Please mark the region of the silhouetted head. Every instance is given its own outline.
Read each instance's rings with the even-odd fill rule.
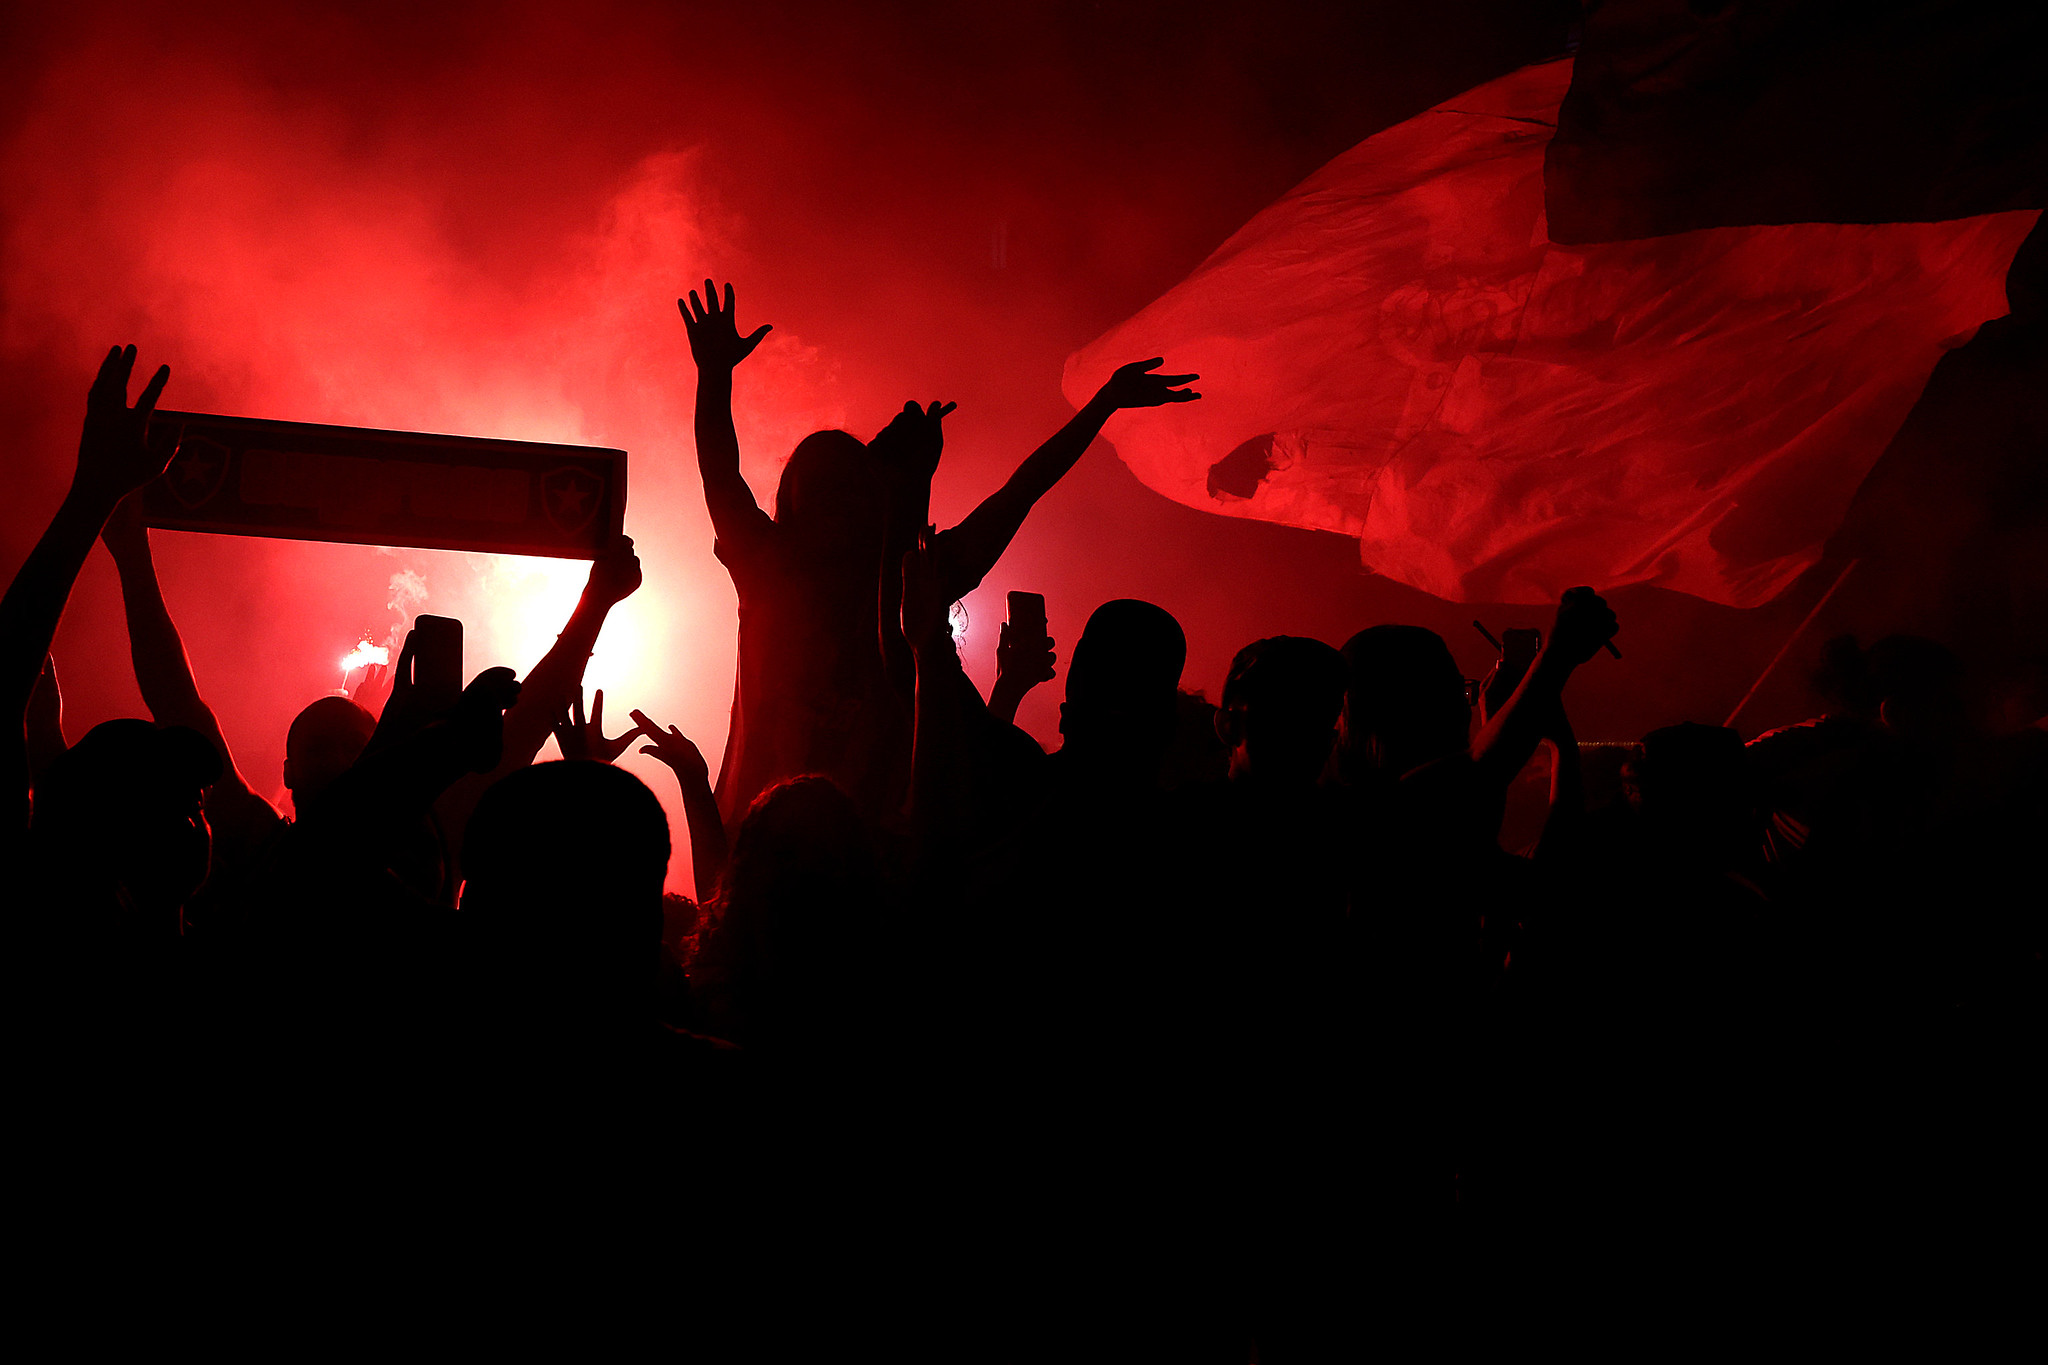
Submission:
[[[808,774],[776,784],[753,801],[736,832],[714,910],[693,969],[693,984],[702,984],[701,998],[716,1012],[718,1025],[744,1044],[817,1042],[825,1032],[850,1026],[844,1017],[867,982],[862,962],[868,941],[878,930],[876,908],[881,882],[875,844],[853,801],[827,777]]]
[[[1653,731],[1644,737],[1641,753],[1625,764],[1622,775],[1626,798],[1655,829],[1674,842],[1732,857],[1754,840],[1753,799],[1748,759],[1740,734],[1731,728],[1687,722]]]
[[[775,519],[778,525],[812,556],[829,560],[860,557],[872,552],[878,555],[886,528],[888,505],[886,489],[874,460],[861,440],[842,430],[825,430],[808,435],[798,444],[784,468],[777,491]]]
[[[1879,700],[1879,716],[1886,729],[1914,740],[1940,740],[1952,737],[1964,727],[1966,714],[1962,690],[1963,672],[1961,661],[1950,649],[1932,640],[1910,635],[1892,635],[1873,644],[1864,656],[1873,689]]]
[[[1230,777],[1289,786],[1309,786],[1317,780],[1337,740],[1337,726],[1345,695],[1347,671],[1343,655],[1325,643],[1304,637],[1280,636],[1257,641],[1237,652],[1227,675],[1216,720],[1216,733],[1230,751]]]
[[[875,855],[869,833],[852,799],[828,777],[809,774],[779,782],[753,800],[736,833],[721,886],[721,904],[784,904],[869,886],[875,874]]]
[[[348,697],[326,695],[301,710],[288,729],[283,775],[286,787],[291,791],[295,810],[303,812],[332,782],[350,769],[363,752],[376,727],[376,717]]]
[[[1462,751],[1469,743],[1471,716],[1465,681],[1446,643],[1435,632],[1414,625],[1380,625],[1357,633],[1342,650],[1348,676],[1340,733],[1343,768],[1353,776],[1377,769],[1397,777],[1417,767]]]
[[[468,824],[463,845],[465,883],[461,908],[485,942],[487,954],[537,1009],[589,1008],[636,1011],[652,1008],[663,922],[662,894],[670,853],[667,817],[648,787],[625,771],[593,760],[542,763],[512,773],[485,792]]]
[[[1132,599],[1116,599],[1101,605],[1090,617],[1069,661],[1060,727],[1067,749],[1083,755],[1124,759],[1154,772],[1174,733],[1178,684],[1187,653],[1185,633],[1172,615],[1154,604]]]
[[[178,933],[177,909],[201,886],[208,869],[211,836],[201,806],[202,790],[220,778],[223,766],[207,739],[186,727],[160,727],[138,719],[120,719],[96,726],[46,768],[35,785],[31,833],[40,872],[51,895],[74,905],[141,913],[146,932]]]

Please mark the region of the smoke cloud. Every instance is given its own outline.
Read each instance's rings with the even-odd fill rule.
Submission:
[[[1401,118],[1559,47],[1571,9],[1501,1],[1428,7],[1139,3],[650,5],[75,5],[9,15],[0,55],[0,401],[14,442],[0,569],[18,564],[62,491],[86,383],[108,344],[135,340],[144,366],[172,365],[167,407],[621,447],[631,452],[629,531],[647,566],[646,586],[614,614],[587,674],[620,718],[634,705],[719,752],[732,693],[735,600],[712,550],[689,434],[693,372],[673,300],[708,275],[737,281],[742,323],[776,328],[739,377],[736,399],[746,473],[764,503],[794,442],[821,426],[872,434],[907,399],[956,399],[934,513],[954,521],[1072,413],[1057,390],[1064,357],[1169,288],[1242,222],[1337,152]],[[469,672],[502,662],[524,673],[553,640],[583,584],[582,563],[157,532],[159,565],[199,681],[257,789],[279,796],[283,733],[299,707],[335,686],[335,662],[365,636],[396,649],[403,621],[424,610],[464,620]],[[1471,612],[1361,574],[1348,539],[1223,520],[1167,503],[1098,448],[1046,502],[965,612],[968,668],[986,684],[1006,590],[1044,591],[1063,659],[1095,604],[1122,595],[1159,601],[1188,625],[1190,685],[1215,688],[1239,645],[1281,631],[1337,640],[1376,620],[1428,623],[1482,668]],[[1590,679],[1575,699],[1620,734],[1723,705],[1779,640],[1770,620],[1730,652],[1727,687],[1679,656],[1714,608],[1681,603],[1634,621],[1631,681]],[[112,715],[139,714],[110,565],[94,556],[56,642],[72,735]],[[1034,693],[1021,719],[1044,740],[1056,732],[1058,684]],[[1640,682],[1666,655],[1676,690],[1644,702]],[[668,775],[637,755],[627,760],[671,803]]]

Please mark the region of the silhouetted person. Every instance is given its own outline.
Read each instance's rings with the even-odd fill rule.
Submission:
[[[1159,786],[1159,766],[1174,736],[1179,677],[1186,660],[1185,634],[1171,614],[1150,603],[1121,598],[1101,605],[1090,617],[1070,661],[1059,727],[1064,742],[1055,755],[1055,769],[1068,784],[1084,784],[1089,795],[1151,791]]]
[[[592,560],[585,586],[554,644],[521,680],[518,699],[504,717],[502,752],[493,768],[461,778],[436,801],[431,819],[445,845],[450,866],[441,898],[452,901],[463,872],[463,840],[469,813],[485,789],[531,763],[551,735],[561,736],[564,718],[582,715],[584,671],[611,611],[640,588],[644,574],[630,536],[613,537]],[[592,705],[593,727],[576,726],[575,734],[584,740],[585,751],[611,760],[641,732],[637,726],[616,737],[602,736],[603,693],[599,688]]]
[[[1962,752],[1974,738],[1963,700],[1961,664],[1945,646],[1919,637],[1891,636],[1861,651],[1850,636],[1831,642],[1827,649],[1828,713],[1819,720],[1762,735],[1749,746],[1750,761],[1771,805],[1765,848],[1789,898],[1809,906],[1819,922],[1840,925],[1854,953],[1886,943],[1890,935],[1870,933],[1871,909],[1916,900],[1923,889],[1900,881],[1927,876],[1928,824]],[[1910,966],[1886,949],[1894,967]],[[1902,905],[1905,913],[1918,916],[1918,905]]]
[[[1219,1040],[1230,1061],[1223,1141],[1237,1221],[1223,1249],[1233,1263],[1246,1324],[1262,1362],[1349,1358],[1359,1347],[1372,1307],[1355,1234],[1367,1214],[1357,1201],[1354,1172],[1366,1134],[1354,1051],[1347,899],[1353,838],[1342,802],[1318,782],[1336,743],[1347,673],[1341,653],[1318,640],[1281,636],[1255,642],[1236,653],[1225,680],[1213,726],[1229,757],[1229,782],[1204,801],[1206,835],[1194,852],[1211,910],[1205,915]]]
[[[219,778],[205,793],[206,813],[215,838],[208,891],[210,898],[217,882],[237,875],[276,835],[280,816],[267,800],[254,791],[241,773],[214,713],[203,698],[160,590],[138,491],[122,501],[101,532],[119,575],[135,676],[150,716],[160,724],[184,726],[204,736],[218,754]],[[292,766],[287,758],[287,786]]]
[[[888,961],[884,948],[893,936],[874,838],[850,798],[825,777],[806,776],[782,781],[755,799],[735,836],[716,900],[709,908],[693,973],[695,988],[716,1031],[766,1056],[815,1062],[878,1044],[884,999],[880,970]]]
[[[201,735],[183,727],[159,728],[143,720],[121,719],[97,725],[51,764],[38,781],[30,831],[29,898],[42,904],[24,919],[90,951],[103,952],[125,943],[174,942],[180,934],[180,911],[205,878],[212,843],[200,793],[220,777],[220,760]]]
[[[1338,721],[1345,693],[1346,668],[1342,654],[1320,641],[1280,635],[1246,646],[1234,657],[1226,678],[1215,725],[1229,755],[1230,780],[1278,790],[1307,790],[1315,786],[1336,743]]]
[[[1642,741],[1641,752],[1623,770],[1626,804],[1639,820],[1642,837],[1656,847],[1664,875],[1685,878],[1728,878],[1748,897],[1762,897],[1755,883],[1756,825],[1753,774],[1745,759],[1741,737],[1731,729],[1688,722],[1651,731]]]
[[[663,921],[663,888],[670,852],[667,818],[658,801],[638,779],[606,763],[587,760],[540,764],[511,774],[484,795],[472,820],[462,914],[484,965],[482,994],[492,1046],[529,1078],[576,1086],[623,1087],[606,1102],[682,1103],[686,1097],[661,1092],[683,1088],[716,1046],[660,1024],[658,980]]]
[[[307,809],[360,758],[376,727],[376,717],[349,697],[331,696],[314,700],[296,716],[287,731],[283,779],[297,810]]]
[[[148,420],[169,377],[168,366],[160,367],[131,409],[125,395],[135,359],[134,346],[111,348],[90,388],[73,479],[61,505],[0,599],[0,715],[8,718],[0,739],[0,769],[4,769],[10,807],[4,823],[6,845],[0,852],[18,856],[20,838],[28,822],[29,765],[24,730],[16,725],[26,715],[47,663],[50,646],[75,579],[96,538],[119,501],[160,474],[175,451],[145,442]]]
[[[940,423],[952,404],[909,405],[871,445],[843,431],[816,432],[800,442],[783,471],[773,518],[761,510],[743,477],[732,416],[732,373],[771,329],[738,333],[730,284],[722,304],[708,279],[702,296],[679,300],[699,374],[694,434],[718,555],[733,576],[740,610],[739,668],[732,720],[716,790],[728,825],[735,824],[754,796],[779,779],[806,773],[829,775],[871,819],[897,813],[909,781],[911,670],[897,620],[898,560],[927,524],[930,483],[942,447]],[[936,537],[945,600],[958,600],[979,584],[1013,539],[1032,506],[1071,469],[1115,410],[1190,400],[1199,396],[1180,387],[1197,376],[1156,374],[1155,360],[1122,367],[1090,402],[957,527]]]
[[[1257,1066],[1290,1068],[1304,1048],[1319,1048],[1335,1033],[1346,915],[1348,835],[1344,809],[1319,780],[1336,742],[1347,672],[1340,652],[1318,640],[1281,636],[1256,642],[1237,652],[1226,678],[1213,725],[1229,756],[1229,781],[1208,806],[1213,826],[1200,854],[1221,914],[1216,927],[1233,941],[1224,959],[1233,979],[1231,1023],[1245,1033],[1255,1054],[1277,1054]]]
[[[740,1163],[761,1181],[736,1214],[741,1233],[762,1239],[747,1276],[773,1305],[752,1325],[767,1358],[806,1358],[896,1330],[922,1338],[950,1309],[918,1292],[906,1308],[906,1284],[931,1285],[935,1271],[949,1262],[946,1244],[922,1232],[931,1211],[960,1197],[943,1173],[952,1153],[931,1141],[958,1113],[954,1074],[927,1065],[927,1054],[944,1040],[900,1028],[907,1004],[924,985],[903,971],[901,913],[886,889],[875,835],[850,798],[826,777],[808,774],[778,783],[755,799],[735,835],[716,898],[706,906],[689,972],[706,1027],[744,1047],[761,1113]],[[921,1027],[943,1030],[946,1020],[922,1019]]]
[[[1470,712],[1480,690],[1467,685],[1441,638],[1423,628],[1388,625],[1361,631],[1343,649],[1350,674],[1340,729],[1339,769],[1350,792],[1356,831],[1352,910],[1357,942],[1358,991],[1371,1003],[1362,1026],[1368,1044],[1362,1071],[1372,1102],[1391,1116],[1380,1130],[1373,1196],[1408,1218],[1439,1219],[1457,1206],[1487,1205],[1507,1180],[1499,1106],[1514,1102],[1502,1045],[1516,1038],[1507,980],[1524,904],[1535,888],[1533,869],[1500,851],[1498,836],[1508,787],[1544,736],[1560,732],[1563,684],[1617,631],[1614,615],[1590,588],[1565,592],[1547,641],[1507,702],[1473,737]]]
[[[1241,1308],[1228,1285],[1226,1230],[1231,1226],[1222,1115],[1228,1108],[1226,1043],[1217,1036],[1219,991],[1197,850],[1205,830],[1196,812],[1175,804],[1161,786],[1162,762],[1173,739],[1186,637],[1172,615],[1155,605],[1126,598],[1096,609],[1072,650],[1061,714],[1062,747],[1025,778],[1005,768],[1000,779],[1030,782],[1036,795],[986,855],[968,860],[938,888],[966,904],[931,920],[956,955],[954,1009],[961,1037],[944,1053],[971,1084],[960,1099],[976,1137],[961,1174],[988,1213],[971,1235],[996,1272],[956,1291],[979,1315],[1017,1322],[1021,1358],[1200,1359],[1241,1335]],[[974,758],[948,769],[946,755],[970,745],[977,703],[941,623],[943,596],[906,564],[903,621],[918,658],[917,778],[912,801],[922,829],[951,828],[941,845],[986,842],[988,833],[945,820],[960,805],[981,809]]]

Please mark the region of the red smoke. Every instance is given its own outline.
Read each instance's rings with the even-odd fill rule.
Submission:
[[[682,7],[593,2],[579,5],[71,5],[8,15],[0,43],[0,384],[14,482],[0,515],[0,571],[11,572],[57,503],[92,367],[111,342],[137,341],[143,366],[172,365],[166,404],[182,409],[618,445],[633,458],[627,526],[648,565],[647,585],[613,617],[588,674],[619,717],[635,705],[719,752],[733,683],[734,596],[712,552],[687,429],[692,375],[673,299],[708,273],[738,281],[742,319],[777,329],[741,375],[737,402],[747,472],[764,501],[795,438],[820,425],[871,433],[907,398],[958,400],[934,512],[953,521],[1071,412],[1057,390],[1064,357],[1172,286],[1236,228],[1330,157],[1395,121],[1559,48],[1565,15],[1515,0],[1412,6],[1031,3],[989,8],[900,3]],[[471,672],[497,662],[528,669],[560,627],[584,574],[582,564],[157,533],[158,561],[199,680],[252,782],[274,794],[289,717],[335,683],[339,657],[422,609],[464,618]],[[968,608],[968,666],[985,684],[1006,590],[1043,590],[1063,660],[1090,608],[1112,596],[1144,596],[1176,612],[1190,635],[1189,684],[1215,689],[1236,647],[1275,632],[1342,638],[1374,620],[1412,620],[1442,630],[1475,676],[1487,655],[1461,609],[1359,574],[1352,541],[1213,517],[1160,499],[1099,449],[1045,503]],[[1628,735],[1683,715],[1720,715],[1782,638],[1778,620],[1645,595],[1623,605],[1629,663],[1574,684],[1589,736]],[[72,737],[108,716],[139,714],[110,566],[94,556],[56,641]],[[1054,737],[1057,683],[1026,702],[1026,727]],[[1707,625],[1724,643],[1709,668],[1693,647]],[[667,800],[668,777],[628,758]]]

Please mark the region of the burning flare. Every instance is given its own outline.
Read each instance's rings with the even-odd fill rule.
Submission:
[[[372,644],[367,637],[339,662],[345,679],[350,672],[368,665],[388,665],[390,658],[388,647]]]

